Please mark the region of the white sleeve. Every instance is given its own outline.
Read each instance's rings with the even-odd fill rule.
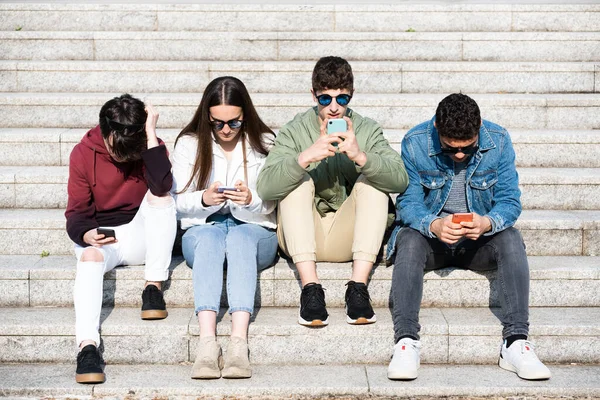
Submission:
[[[202,203],[202,197],[205,190],[196,191],[196,182],[192,181],[184,193],[178,193],[183,190],[190,178],[192,173],[195,160],[195,157],[189,157],[193,152],[190,151],[191,147],[195,145],[195,140],[183,136],[177,143],[171,157],[173,180],[173,185],[171,191],[174,198],[178,213],[187,214],[196,218],[206,218],[220,209],[223,205],[218,205],[205,207]]]

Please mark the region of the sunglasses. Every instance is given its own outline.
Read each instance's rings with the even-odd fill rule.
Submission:
[[[475,154],[478,150],[479,147],[477,141],[472,144],[468,146],[462,147],[453,147],[445,145],[440,139],[440,143],[442,144],[441,150],[443,154],[453,154],[462,153],[466,155],[471,155]]]
[[[238,129],[242,126],[244,121],[243,120],[235,119],[230,120],[225,122],[226,121],[216,120],[218,119],[214,119],[210,121],[210,122],[214,129],[219,130],[219,131],[223,129],[226,124],[233,130]]]
[[[315,96],[318,102],[321,106],[328,106],[332,101],[334,97],[333,97],[328,94],[320,94],[322,95]],[[351,95],[347,94],[340,94],[337,96],[335,96],[336,101],[338,105],[343,106],[344,106],[348,105],[352,97]]]

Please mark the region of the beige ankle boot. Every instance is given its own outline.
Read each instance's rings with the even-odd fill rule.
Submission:
[[[196,358],[192,370],[192,379],[215,379],[221,377],[221,370],[223,367],[223,363],[222,350],[215,337],[203,337],[205,338],[200,338],[198,346]]]
[[[250,378],[252,374],[249,361],[249,353],[247,340],[240,337],[232,336],[229,343],[225,357],[225,364],[222,373],[222,378]]]

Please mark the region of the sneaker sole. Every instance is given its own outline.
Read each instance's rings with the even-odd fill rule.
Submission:
[[[105,381],[105,374],[103,373],[88,373],[84,374],[76,374],[76,382],[79,383],[87,383],[91,384],[104,383]]]
[[[251,369],[247,369],[235,367],[228,367],[230,368],[225,368],[222,372],[222,377],[226,379],[240,379],[251,378],[252,374],[252,373]]]
[[[298,323],[301,325],[309,327],[323,327],[328,325],[328,318],[324,320],[317,319],[310,321],[304,320],[300,315],[298,318]]]
[[[164,319],[168,316],[168,312],[165,310],[143,310],[145,311],[141,311],[141,319],[144,320],[151,320]]]
[[[347,316],[346,320],[348,324],[355,325],[363,325],[375,323],[377,319],[375,315],[374,314],[372,318],[360,317],[356,319],[352,319],[351,317]]]
[[[537,375],[533,374],[531,375],[527,375],[520,373],[519,372],[516,367],[515,367],[511,364],[500,357],[499,360],[498,364],[500,368],[516,373],[520,378],[527,380],[546,380],[550,378],[550,376],[544,375]]]
[[[414,373],[396,373],[388,371],[387,375],[388,379],[393,380],[415,380],[418,376],[418,372],[414,370]]]

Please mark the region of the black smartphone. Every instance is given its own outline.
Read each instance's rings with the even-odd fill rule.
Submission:
[[[97,233],[100,234],[104,234],[106,239],[110,237],[115,238],[115,232],[113,229],[101,228],[97,228]]]

